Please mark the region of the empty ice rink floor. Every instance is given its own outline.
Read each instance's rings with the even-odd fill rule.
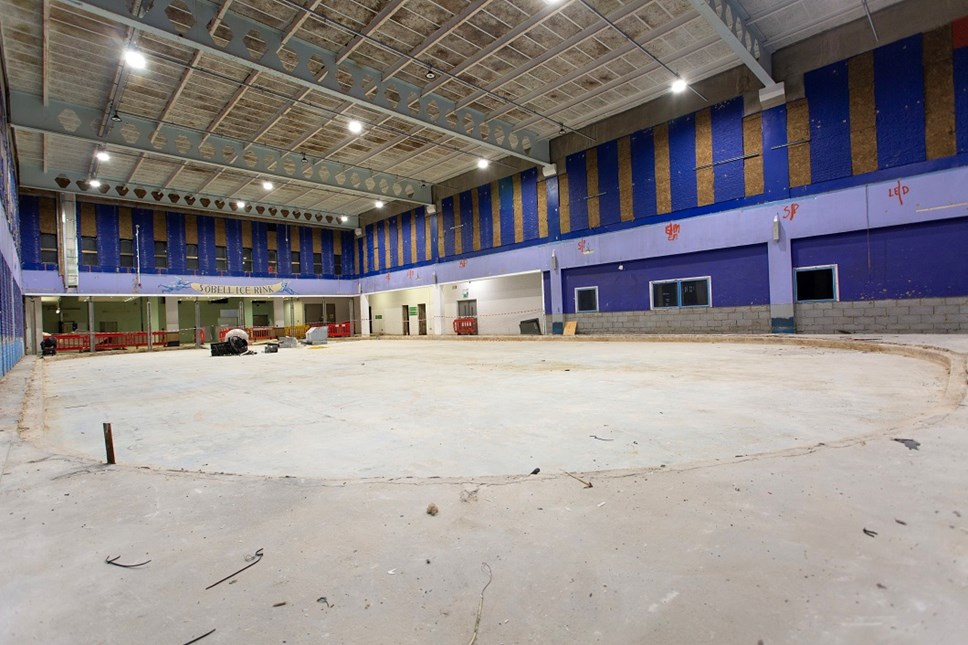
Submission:
[[[385,340],[364,342],[333,342],[319,350],[306,347],[240,357],[211,357],[206,349],[64,358],[43,361],[42,376],[46,427],[34,436],[58,452],[103,458],[102,422],[112,422],[118,462],[197,471],[335,479],[405,477],[447,477],[521,475],[540,467],[545,472],[609,470],[683,465],[779,451],[867,435],[902,425],[937,409],[948,376],[942,365],[904,356],[792,345],[676,342],[482,342]]]

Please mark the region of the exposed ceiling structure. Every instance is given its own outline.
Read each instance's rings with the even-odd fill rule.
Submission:
[[[549,140],[667,94],[677,77],[693,83],[745,63],[768,86],[770,52],[830,28],[901,0],[511,0],[4,0],[0,0],[4,59],[22,185],[270,219],[286,218],[310,225],[352,228],[378,201],[429,204],[433,188],[486,162],[499,164],[510,156],[538,166],[548,163]],[[144,70],[124,57],[125,49],[144,55]]]

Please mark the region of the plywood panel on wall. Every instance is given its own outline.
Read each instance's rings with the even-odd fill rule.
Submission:
[[[665,214],[671,212],[672,206],[669,142],[668,124],[660,124],[653,129],[653,135],[655,162],[656,208],[658,214]]]
[[[167,217],[164,211],[155,210],[153,213],[153,221],[154,239],[157,241],[167,242],[168,237],[167,234]]]
[[[925,97],[926,154],[928,159],[933,159],[950,156],[956,154],[953,55],[951,26],[947,25],[938,29],[925,33],[923,40],[923,58]]]
[[[764,191],[764,166],[762,136],[762,113],[756,113],[743,118],[743,146],[744,156],[749,156],[744,161],[744,188],[746,196],[761,195]]]
[[[852,173],[856,175],[877,170],[877,141],[874,88],[873,52],[867,52],[852,58],[848,61],[850,107],[850,134]]]
[[[696,172],[697,206],[712,204],[715,200],[715,178],[713,166],[713,152],[711,115],[709,107],[697,112],[695,121],[696,155]]]
[[[810,148],[810,132],[809,111],[806,99],[802,99],[787,104],[787,123],[789,178],[791,187],[803,186],[811,183]]]
[[[184,214],[185,232],[185,243],[197,245],[198,243],[198,225],[196,216],[191,214]]]

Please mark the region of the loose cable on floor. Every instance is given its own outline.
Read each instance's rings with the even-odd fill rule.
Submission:
[[[208,632],[197,637],[185,643],[184,645],[190,645],[199,641],[215,632],[217,630],[214,628]]]
[[[105,558],[105,562],[108,564],[124,568],[135,568],[146,565],[151,562],[151,559],[140,563],[132,564],[124,564],[117,562],[121,557],[120,555],[113,558]]]
[[[225,581],[230,579],[261,561],[263,554],[263,549],[261,548],[255,551],[255,560],[248,565],[224,578],[206,587],[206,590],[210,589]]]
[[[480,592],[480,601],[473,633],[468,645],[474,645],[477,638],[482,614],[484,598],[484,594],[492,580],[492,573],[490,567],[486,562],[482,562],[481,569],[488,574],[488,580]]]

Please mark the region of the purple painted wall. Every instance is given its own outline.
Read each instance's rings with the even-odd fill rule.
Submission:
[[[711,276],[712,307],[764,305],[769,303],[769,271],[766,245],[762,244],[694,253],[567,269],[562,273],[563,313],[575,313],[574,288],[598,286],[599,312],[648,310],[650,300],[649,281],[706,276]]]
[[[792,240],[793,268],[837,263],[840,301],[962,296],[968,294],[968,217],[878,229],[823,236]]]

